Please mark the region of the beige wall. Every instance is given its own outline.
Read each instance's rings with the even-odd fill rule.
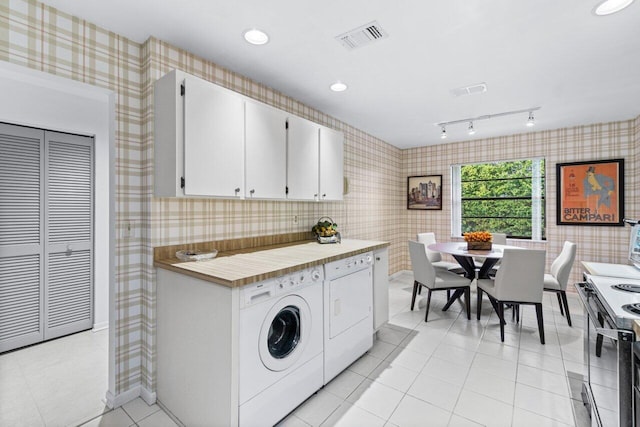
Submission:
[[[320,216],[328,215],[336,221],[345,237],[391,241],[390,271],[409,268],[405,241],[418,231],[434,230],[442,241],[450,237],[449,208],[446,202],[441,212],[411,212],[406,210],[406,176],[423,174],[443,174],[445,192],[450,190],[449,165],[453,163],[544,155],[547,159],[548,243],[544,244],[552,258],[564,239],[576,240],[579,246],[579,258],[623,262],[627,231],[610,227],[558,227],[554,225],[555,188],[553,179],[555,162],[620,157],[627,159],[627,180],[631,183],[639,170],[640,120],[551,131],[407,150],[400,150],[376,138],[268,88],[153,38],[141,45],[32,0],[0,0],[0,60],[6,61],[112,90],[116,95],[116,234],[127,222],[134,225],[134,238],[116,240],[115,322],[116,326],[116,394],[124,393],[139,385],[154,391],[155,279],[151,256],[153,246],[308,230]],[[351,189],[343,202],[322,203],[163,199],[153,198],[153,81],[172,68],[178,68],[345,133],[345,153],[344,170]],[[636,195],[638,187],[635,183],[626,190],[628,216],[640,216]],[[299,216],[298,224],[293,223],[293,215]]]
[[[556,225],[556,163],[621,158],[625,159],[625,216],[638,218],[640,213],[637,189],[639,132],[638,128],[639,118],[634,120],[574,127],[549,131],[530,132],[521,134],[403,150],[402,176],[437,174],[443,174],[443,191],[445,198],[451,194],[451,178],[450,165],[455,164],[540,157],[546,158],[546,242],[508,241],[520,246],[547,250],[547,267],[559,253],[565,240],[577,242],[577,255],[570,282],[581,281],[580,260],[626,263],[629,227],[576,226]],[[405,219],[407,238],[412,238],[417,232],[432,231],[436,233],[437,240],[451,240],[451,205],[445,200],[442,211],[406,211]],[[410,268],[407,251],[403,251],[403,262],[406,268]]]

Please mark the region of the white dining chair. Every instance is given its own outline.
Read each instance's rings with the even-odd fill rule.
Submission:
[[[409,249],[414,277],[414,281],[411,305],[411,310],[413,310],[418,290],[421,287],[426,287],[428,292],[426,305],[425,322],[428,320],[429,310],[432,292],[438,290],[456,290],[460,289],[464,291],[466,306],[467,318],[470,319],[470,280],[461,276],[449,272],[443,269],[435,269],[427,256],[424,243],[409,240]]]
[[[507,233],[492,233],[492,244],[503,245],[507,244]],[[494,265],[491,270],[489,274],[493,277],[499,267],[501,260],[499,260]],[[480,259],[473,258],[477,266],[481,267],[484,260]]]
[[[543,286],[546,252],[542,250],[520,249],[505,249],[501,266],[494,279],[480,279],[476,282],[478,287],[477,306],[477,317],[479,321],[481,312],[483,292],[487,294],[499,318],[501,341],[504,342],[504,305],[509,304],[519,311],[519,305],[524,304],[534,305],[536,309],[537,320],[541,343],[545,344],[542,306]]]
[[[550,274],[544,274],[544,291],[555,292],[560,306],[561,315],[565,315],[569,326],[572,326],[566,293],[567,284],[576,254],[577,246],[574,242],[565,241],[561,252],[551,265]]]
[[[431,250],[426,246],[437,243],[435,233],[431,232],[426,232],[422,233],[417,233],[417,241],[424,244],[426,253],[430,261],[434,268],[447,270],[455,268],[460,268],[460,264],[456,263],[444,261],[443,262],[441,252]]]

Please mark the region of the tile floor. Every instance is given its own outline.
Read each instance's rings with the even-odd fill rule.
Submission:
[[[568,295],[574,328],[568,327],[565,318],[560,315],[555,295],[544,295],[544,315],[546,345],[540,345],[534,307],[522,306],[522,321],[517,324],[507,319],[505,343],[500,343],[498,319],[488,302],[484,303],[481,321],[475,320],[475,292],[472,292],[472,321],[467,320],[460,304],[454,304],[447,313],[440,311],[446,300],[445,291],[433,293],[428,323],[424,323],[426,297],[412,313],[409,309],[413,277],[411,272],[403,272],[390,279],[390,322],[380,330],[372,349],[280,423],[279,427],[334,426],[454,426],[458,427],[475,426],[589,426],[589,419],[580,399],[582,348],[582,309],[576,295]]]
[[[440,310],[445,300],[445,292],[433,293],[429,322],[424,322],[424,298],[412,313],[409,308],[413,278],[411,272],[401,272],[390,279],[390,322],[380,330],[372,349],[278,424],[281,427],[334,426],[536,426],[589,426],[588,418],[580,400],[580,378],[582,355],[582,310],[575,295],[568,296],[574,327],[568,327],[565,318],[560,316],[555,295],[545,295],[544,313],[546,345],[540,345],[534,308],[522,307],[522,321],[518,324],[507,320],[505,344],[500,342],[497,318],[489,303],[484,303],[481,321],[475,320],[475,294],[472,292],[472,321],[466,320],[460,304],[454,304],[447,313]],[[66,425],[175,427],[174,423],[158,405],[149,406],[139,398],[110,412],[105,406],[107,337],[105,332],[86,332],[21,350],[0,355],[0,426],[61,426]],[[69,374],[77,380],[68,382]]]

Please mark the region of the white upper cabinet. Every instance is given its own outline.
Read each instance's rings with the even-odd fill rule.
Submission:
[[[206,81],[179,71],[172,71],[155,83],[155,176],[155,195],[161,197],[198,196],[231,198],[242,197],[244,189],[244,99],[236,93]]]
[[[294,116],[289,116],[288,121],[287,146],[287,187],[288,189],[287,198],[291,200],[318,200],[319,194],[319,133],[320,125],[304,119]]]
[[[320,127],[319,165],[320,170],[319,177],[320,186],[319,193],[319,197],[321,201],[336,200],[343,200],[343,153],[344,137],[343,133],[326,127]]]
[[[256,102],[246,101],[245,106],[245,169],[246,173],[245,198],[270,199],[286,199],[286,143],[287,131],[286,126],[287,114],[280,110]]]
[[[222,87],[175,69],[154,83],[154,194],[158,197],[213,197],[247,199],[306,200],[311,201],[342,200],[343,186],[343,134],[272,107]]]
[[[184,99],[185,111],[185,130],[184,161],[185,195],[240,197],[244,189],[243,182],[243,137],[243,100],[236,94],[205,81],[195,78],[186,78]]]

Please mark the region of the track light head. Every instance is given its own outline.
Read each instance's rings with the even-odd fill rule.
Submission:
[[[532,127],[535,125],[535,121],[533,113],[533,111],[530,111],[529,114],[528,119],[526,125],[528,127]]]
[[[474,128],[473,121],[470,121],[469,123],[468,130],[468,134],[470,135],[474,135],[476,132]]]

